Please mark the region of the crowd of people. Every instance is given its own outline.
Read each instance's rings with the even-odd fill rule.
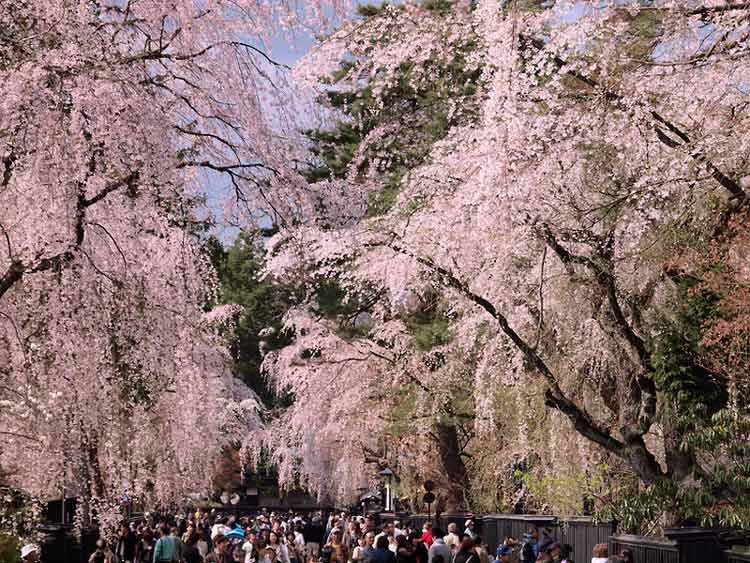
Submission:
[[[354,516],[346,513],[306,515],[263,511],[252,516],[238,517],[200,510],[186,516],[174,518],[148,514],[138,521],[123,522],[116,538],[110,543],[100,538],[88,563],[573,563],[571,546],[553,541],[549,535],[531,527],[521,540],[507,536],[491,557],[488,547],[477,534],[473,520],[466,520],[462,531],[456,523],[450,523],[445,531],[427,522],[417,530],[407,522],[385,522],[380,525],[374,515]],[[594,547],[591,563],[633,563],[632,553],[625,549],[619,556],[608,557],[605,543]],[[39,554],[30,546],[25,546],[21,556],[28,563],[36,563]]]

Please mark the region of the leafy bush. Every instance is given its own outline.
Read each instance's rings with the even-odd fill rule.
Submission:
[[[1,533],[0,534],[0,563],[21,563],[20,552],[20,542],[17,537]]]

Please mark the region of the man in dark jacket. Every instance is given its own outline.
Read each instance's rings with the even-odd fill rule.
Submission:
[[[521,547],[520,559],[521,563],[534,563],[538,557],[539,549],[539,530],[535,527],[529,529],[527,533],[524,536],[524,542]]]
[[[120,528],[120,532],[115,547],[115,553],[121,563],[133,563],[135,556],[135,550],[137,542],[137,538],[134,532],[130,530],[127,523],[123,523]]]

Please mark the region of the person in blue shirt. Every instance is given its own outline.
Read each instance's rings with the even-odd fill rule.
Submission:
[[[161,535],[160,539],[157,541],[154,550],[154,563],[171,563],[178,560],[179,554],[178,538],[169,534],[170,532],[166,524],[163,524],[160,529]]]

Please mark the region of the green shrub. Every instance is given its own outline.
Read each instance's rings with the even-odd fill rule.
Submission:
[[[11,536],[4,533],[0,533],[0,563],[21,563],[20,552],[20,540],[14,536]]]

